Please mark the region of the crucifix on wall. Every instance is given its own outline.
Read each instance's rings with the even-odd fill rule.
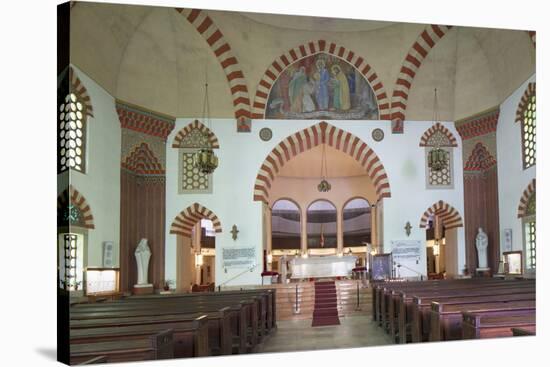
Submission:
[[[412,227],[409,221],[408,220],[404,228],[407,236],[411,236],[410,235]]]
[[[232,235],[233,240],[236,240],[238,236],[239,230],[238,230],[236,225],[233,225],[232,228],[231,232],[230,232]]]

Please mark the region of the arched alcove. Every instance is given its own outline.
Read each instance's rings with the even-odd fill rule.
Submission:
[[[372,228],[371,227],[371,207],[369,203],[366,199],[358,197],[349,200],[344,206],[342,211],[343,227],[343,243],[344,247],[352,247],[365,246],[365,243],[371,243]]]
[[[307,219],[307,249],[324,248],[337,248],[337,210],[335,205],[329,201],[324,199],[320,199],[310,204],[307,210],[306,221]]]

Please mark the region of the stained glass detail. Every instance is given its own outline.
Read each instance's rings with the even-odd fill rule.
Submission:
[[[530,95],[529,102],[523,114],[522,126],[523,158],[523,163],[525,169],[535,165],[536,161],[536,95]]]
[[[83,113],[84,106],[78,101],[77,97],[74,93],[70,93],[65,97],[65,101],[59,106],[58,144],[58,157],[59,173],[69,169],[74,169],[84,173],[85,167],[84,155],[85,149],[85,133],[84,122],[85,117]]]

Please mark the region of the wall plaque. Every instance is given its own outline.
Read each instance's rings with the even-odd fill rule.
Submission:
[[[232,248],[222,248],[222,255],[223,267],[229,269],[248,268],[253,268],[256,264],[256,255],[254,247],[246,247],[236,248],[230,247]]]

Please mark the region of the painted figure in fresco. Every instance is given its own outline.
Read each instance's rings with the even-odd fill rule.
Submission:
[[[279,79],[279,87],[280,95],[282,99],[282,105],[281,107],[282,111],[286,112],[290,111],[290,106],[291,106],[289,94],[289,89],[290,77],[287,72],[283,72],[285,73],[281,73],[281,75]]]
[[[317,69],[318,70],[315,76],[317,81],[316,84],[316,97],[317,105],[319,110],[324,111],[328,110],[329,100],[329,86],[330,76],[328,71],[326,68],[325,59],[318,59],[316,63]]]
[[[351,106],[350,99],[350,92],[347,78],[339,65],[333,65],[331,69],[333,77],[332,81],[332,85],[334,89],[334,98],[333,105],[334,109],[339,110],[349,110]]]
[[[310,112],[315,111],[316,107],[314,101],[312,97],[312,93],[314,93],[315,87],[315,86],[314,82],[310,80],[304,85],[303,90],[303,101],[302,99],[303,105],[303,111],[301,112]]]
[[[305,67],[301,66],[299,69],[294,72],[292,79],[289,84],[289,94],[291,106],[291,111],[301,113],[303,101],[302,102],[303,94],[303,90],[304,86],[307,82],[307,77],[305,71]]]

